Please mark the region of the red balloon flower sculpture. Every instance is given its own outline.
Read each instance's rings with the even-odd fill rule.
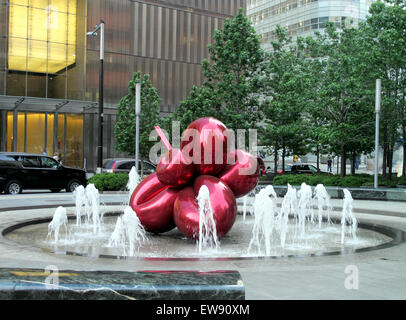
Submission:
[[[259,170],[256,158],[247,152],[240,150],[227,151],[228,141],[228,135],[226,126],[216,119],[209,117],[198,119],[191,123],[184,133],[180,149],[173,149],[160,128],[156,125],[155,129],[168,151],[162,156],[155,173],[151,174],[140,183],[134,191],[130,200],[130,205],[136,213],[141,223],[147,231],[158,233],[169,231],[176,226],[187,238],[199,238],[199,210],[196,198],[202,185],[206,185],[209,190],[212,209],[218,237],[225,235],[234,224],[237,212],[236,198],[246,195],[257,185],[259,177]]]

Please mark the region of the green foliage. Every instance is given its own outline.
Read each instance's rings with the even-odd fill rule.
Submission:
[[[140,156],[144,158],[148,157],[149,151],[155,142],[149,140],[149,136],[155,125],[160,125],[159,112],[159,107],[160,99],[156,88],[153,87],[148,74],[143,74],[139,71],[134,73],[133,79],[128,84],[129,93],[121,99],[118,108],[118,118],[114,130],[114,134],[116,142],[116,150],[133,155],[135,154],[135,137],[136,127],[135,104],[135,88],[137,83],[141,83],[141,104],[140,127],[139,131],[140,135],[140,142],[139,144]]]
[[[126,190],[126,186],[128,182],[128,174],[124,173],[104,173],[100,174],[96,174],[94,175],[88,180],[89,184],[94,184],[96,188],[100,191],[117,191]]]
[[[374,176],[367,174],[359,174],[342,177],[338,175],[333,175],[317,174],[313,175],[301,174],[296,175],[284,175],[276,176],[273,181],[273,185],[287,185],[287,184],[299,186],[304,182],[311,186],[315,186],[318,184],[322,184],[325,186],[334,186],[350,188],[374,187]],[[406,177],[393,178],[391,181],[387,178],[380,175],[378,178],[378,185],[381,187],[387,187],[392,188],[398,185],[406,185]]]

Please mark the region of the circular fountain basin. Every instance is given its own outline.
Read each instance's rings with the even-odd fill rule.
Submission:
[[[230,232],[220,239],[220,248],[206,248],[203,252],[199,252],[195,241],[184,237],[177,228],[163,234],[156,235],[147,233],[148,241],[138,246],[136,252],[129,257],[123,247],[113,247],[108,245],[109,238],[115,227],[117,216],[105,216],[103,219],[102,230],[99,235],[95,235],[91,226],[82,225],[78,227],[74,219],[70,219],[67,233],[61,228],[59,235],[59,240],[56,244],[52,239],[47,239],[48,229],[48,222],[26,224],[6,233],[5,237],[9,240],[20,244],[38,247],[46,251],[58,254],[75,255],[102,258],[130,258],[151,260],[156,259],[217,259],[247,259],[285,257],[300,257],[352,253],[367,250],[382,248],[396,244],[396,230],[382,226],[360,223],[357,232],[357,238],[353,239],[350,234],[346,236],[344,244],[341,244],[341,224],[323,222],[320,228],[317,222],[313,224],[309,223],[306,226],[306,233],[302,236],[298,236],[293,220],[289,220],[288,230],[284,247],[281,246],[280,235],[275,231],[272,236],[272,244],[270,254],[266,255],[264,246],[259,247],[253,244],[249,250],[254,222],[254,217],[248,216],[244,220],[242,216],[238,216],[236,221]],[[403,233],[401,239],[405,238]]]

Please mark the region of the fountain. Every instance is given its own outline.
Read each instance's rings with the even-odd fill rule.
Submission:
[[[347,232],[347,224],[349,224],[350,234],[351,234],[353,239],[356,240],[357,238],[356,234],[358,225],[357,221],[353,213],[353,199],[348,189],[344,189],[343,192],[344,192],[344,196],[342,212],[341,225],[341,244],[344,244],[345,239],[345,235]]]
[[[254,208],[254,216],[255,220],[254,225],[252,231],[252,238],[249,244],[248,251],[249,253],[252,246],[256,246],[259,253],[261,250],[261,243],[264,242],[266,253],[266,255],[270,256],[271,242],[271,238],[272,234],[275,224],[275,218],[276,206],[272,198],[276,199],[277,197],[276,193],[271,185],[270,185],[260,191],[255,197]]]
[[[172,149],[164,136],[160,135],[168,149],[157,168],[157,172],[152,174],[139,183],[134,166],[130,173],[127,187],[131,196],[127,206],[119,216],[102,217],[99,192],[92,183],[85,188],[79,187],[74,191],[76,223],[72,226],[67,225],[66,210],[61,207],[57,209],[46,234],[44,226],[32,227],[30,241],[41,247],[50,249],[49,243],[43,240],[54,234],[54,244],[59,245],[58,252],[73,254],[97,256],[152,258],[252,257],[287,256],[328,252],[348,251],[388,242],[389,238],[376,232],[357,228],[357,222],[353,214],[351,193],[345,189],[341,219],[341,228],[332,223],[330,198],[324,186],[318,184],[313,192],[310,186],[303,183],[298,190],[289,185],[283,199],[279,198],[270,184],[253,196],[248,196],[258,182],[258,170],[247,170],[257,163],[255,158],[245,151],[233,150],[228,156],[238,161],[225,165],[210,165],[200,166],[187,164],[184,154],[178,149]],[[198,135],[208,126],[214,126],[221,143],[227,142],[223,133],[225,126],[216,121],[205,118],[195,124]],[[61,226],[71,235],[69,239],[58,239]],[[242,218],[237,215],[237,200],[241,196]],[[205,155],[204,148],[208,142],[203,140],[200,152]],[[351,235],[353,241],[346,241],[346,235]],[[317,218],[312,207],[317,204]],[[249,174],[240,175],[241,168]],[[150,232],[148,239],[145,232]],[[85,206],[85,214],[81,213]],[[252,214],[247,216],[249,210]]]
[[[51,238],[53,232],[54,236],[54,243],[58,243],[59,239],[59,232],[61,227],[65,228],[66,235],[67,233],[67,224],[68,222],[66,210],[64,207],[60,206],[55,210],[52,221],[49,223],[48,228],[48,233],[47,238]]]
[[[148,240],[146,236],[145,231],[138,218],[136,214],[131,207],[127,206],[124,211],[123,215],[118,217],[114,230],[109,239],[108,246],[113,247],[117,247],[121,248],[124,256],[134,256],[139,247]]]
[[[328,194],[326,189],[323,184],[319,184],[315,187],[314,192],[314,198],[317,202],[318,206],[318,219],[319,229],[321,226],[323,214],[323,210],[326,210],[327,216],[327,222],[331,224],[330,212],[331,214],[332,207],[330,203],[330,197]]]
[[[208,248],[212,248],[216,250],[219,248],[219,243],[216,228],[216,224],[213,215],[213,211],[210,200],[210,196],[208,187],[204,184],[200,189],[197,198],[199,209],[199,233],[197,242],[198,252],[201,253],[204,249]]]
[[[129,201],[131,197],[131,196],[136,188],[140,181],[140,178],[137,171],[136,170],[135,166],[133,166],[130,171],[129,176],[128,182],[126,187],[129,192]]]

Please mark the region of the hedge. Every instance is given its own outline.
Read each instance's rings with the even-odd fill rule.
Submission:
[[[276,176],[273,181],[273,185],[301,185],[303,182],[309,185],[314,186],[318,184],[322,184],[326,186],[353,187],[374,187],[374,176],[366,174],[359,174],[342,177],[338,175],[333,175],[317,174],[313,175],[305,174],[290,174],[284,175]],[[406,185],[406,177],[394,177],[390,180],[379,175],[378,180],[378,185],[382,187],[395,187],[398,185]]]
[[[128,182],[128,174],[124,173],[103,173],[101,174],[96,174],[91,177],[88,181],[88,183],[90,183],[94,184],[96,188],[100,191],[117,191],[126,190],[126,186]]]

